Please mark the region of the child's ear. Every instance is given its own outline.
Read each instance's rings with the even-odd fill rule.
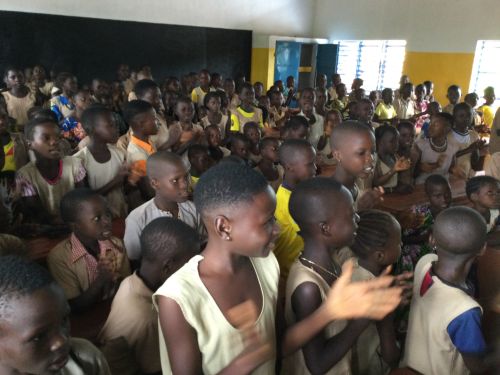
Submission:
[[[324,236],[329,236],[331,235],[330,226],[329,227],[328,223],[322,222],[319,224],[321,232]]]
[[[475,192],[470,195],[470,199],[472,202],[476,202],[478,199],[478,194],[479,193]]]
[[[162,277],[165,281],[173,272],[172,262],[173,263],[171,259],[165,259],[162,264],[161,267],[161,271]]]
[[[215,217],[214,222],[215,231],[220,238],[224,240],[229,241],[231,240],[231,229],[232,229],[230,221],[228,218],[222,215],[218,215],[220,216]]]
[[[157,190],[158,186],[158,179],[154,178],[149,178],[150,183],[151,187],[155,190]]]
[[[436,244],[435,237],[434,239],[432,232],[429,236],[429,244],[433,250],[436,246]]]
[[[333,150],[332,154],[333,154],[334,159],[338,161],[340,164],[341,160],[341,154],[339,150]]]
[[[375,259],[378,263],[382,263],[385,257],[385,255],[383,251],[376,250],[374,254]]]

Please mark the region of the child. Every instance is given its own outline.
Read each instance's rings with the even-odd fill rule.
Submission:
[[[410,310],[409,325],[405,348],[404,365],[422,374],[456,374],[483,373],[486,369],[483,361],[486,347],[481,329],[481,306],[471,297],[473,291],[467,277],[473,262],[484,251],[486,240],[486,226],[480,214],[467,207],[453,207],[442,212],[436,219],[430,244],[437,254],[429,254],[422,258],[417,265],[414,275],[413,294]]]
[[[228,130],[230,126],[230,120],[229,116],[225,115],[221,112],[221,95],[217,92],[210,92],[205,95],[204,102],[204,106],[207,110],[207,115],[201,119],[201,125],[206,129],[210,125],[215,125],[219,127],[221,135],[226,135]]]
[[[231,111],[231,112],[237,109],[240,104],[240,99],[238,95],[235,91],[235,81],[231,78],[226,78],[224,81],[224,91],[226,94],[228,102],[228,106],[226,106],[222,105],[222,109],[223,113],[229,115],[229,113],[224,113],[224,108],[227,110]]]
[[[374,166],[375,142],[373,131],[363,124],[357,121],[350,120],[343,123],[333,129],[330,140],[334,157],[337,161],[337,167],[332,178],[341,183],[351,192],[356,209],[360,211],[364,209],[372,208],[381,198],[384,189],[378,188],[366,188],[365,191],[360,191],[360,179],[365,180],[370,179],[373,174]]]
[[[259,147],[261,159],[255,168],[258,171],[263,174],[266,179],[273,189],[275,191],[277,191],[283,180],[284,173],[284,169],[281,165],[277,164],[279,161],[279,142],[276,138],[266,137],[259,142]]]
[[[402,121],[398,122],[397,129],[399,133],[399,142],[398,149],[396,154],[400,157],[411,160],[411,150],[412,150],[416,135],[416,130],[414,124],[408,121]],[[413,184],[412,168],[408,169],[408,170],[400,172],[398,176],[398,180],[409,189]]]
[[[210,81],[211,79],[209,70],[204,69],[199,72],[199,85],[192,90],[191,95],[191,101],[196,104],[197,108],[204,106],[204,98],[207,93],[216,90],[210,86]]]
[[[50,109],[56,114],[59,124],[67,117],[71,115],[75,108],[75,106],[71,99],[78,89],[77,84],[77,80],[75,76],[70,73],[62,72],[57,76],[56,83],[56,87],[61,90],[61,94],[52,98],[50,101]]]
[[[114,146],[118,138],[118,130],[111,110],[103,106],[95,105],[84,111],[81,120],[84,128],[90,139],[89,144],[73,156],[80,159],[87,172],[87,180],[89,187],[99,194],[104,196],[108,201],[113,217],[125,217],[127,213],[127,206],[123,190],[125,179],[128,175],[128,168],[125,162],[125,153],[120,149]]]
[[[482,113],[484,123],[487,127],[491,129],[493,124],[494,116],[494,112],[492,108],[492,104],[494,103],[496,98],[494,88],[490,86],[484,90],[484,95],[483,97],[485,100],[484,104],[480,106],[478,110]]]
[[[323,135],[324,131],[324,118],[320,114],[316,113],[315,107],[316,97],[315,89],[307,88],[303,89],[300,95],[299,104],[301,111],[298,115],[304,117],[308,120],[310,131],[308,139],[315,149],[317,149],[319,139]]]
[[[482,125],[483,121],[481,116],[476,109],[478,102],[479,98],[477,94],[473,92],[465,95],[464,100],[464,102],[470,105],[472,109],[473,113],[473,125],[474,127],[478,127]]]
[[[374,108],[373,104],[370,99],[366,98],[362,98],[362,99],[356,102],[355,109],[355,118],[362,123],[369,127],[370,129],[374,130],[380,125],[377,123],[372,121],[374,113]]]
[[[250,83],[246,82],[241,85],[239,93],[239,99],[241,100],[241,104],[234,110],[231,110],[231,123],[230,132],[243,132],[244,126],[248,122],[254,122],[258,124],[260,128],[263,128],[263,121],[262,110],[258,108],[254,107],[255,94],[253,86]]]
[[[280,231],[274,251],[279,263],[282,283],[286,280],[290,267],[297,257],[303,248],[303,241],[299,234],[299,228],[291,216],[289,210],[289,204],[290,196],[297,184],[313,177],[316,175],[316,164],[315,166],[316,152],[310,143],[304,140],[288,140],[283,143],[279,150],[279,159],[284,171],[283,181],[276,194],[277,203],[275,215],[276,220],[280,227]]]
[[[331,109],[335,109],[339,111],[342,115],[344,120],[345,119],[346,119],[348,115],[347,110],[347,105],[349,101],[349,99],[347,95],[346,87],[344,83],[339,83],[335,88],[337,96],[332,102],[330,110]]]
[[[500,181],[490,176],[477,176],[468,180],[466,186],[466,194],[468,198],[472,203],[472,208],[479,212],[484,219],[487,225],[487,232],[489,233],[494,232],[498,224],[498,218],[500,214]],[[488,240],[488,244],[492,241]]]
[[[302,116],[292,116],[285,124],[281,130],[281,137],[284,141],[291,139],[299,139],[308,140],[310,132],[310,127],[308,122],[306,118]]]
[[[29,221],[42,224],[49,224],[59,222],[59,204],[63,195],[77,187],[83,187],[85,183],[86,172],[80,160],[68,156],[63,158],[58,146],[60,138],[60,131],[58,125],[51,120],[44,118],[35,118],[25,125],[25,136],[29,149],[33,151],[35,156],[35,161],[31,161],[23,167],[17,171],[16,181],[17,189],[21,197],[22,208],[25,221]]]
[[[441,107],[439,103],[437,102],[430,102],[428,106],[428,110],[427,111],[429,115],[429,117],[423,124],[420,130],[419,138],[428,138],[429,136],[429,129],[432,118],[434,116],[439,113],[441,113]]]
[[[426,89],[425,101],[426,99],[430,104],[430,102],[434,102],[435,100],[433,93],[434,89],[434,84],[432,81],[428,80],[427,80],[423,83]]]
[[[189,147],[187,153],[188,158],[190,165],[190,179],[191,187],[193,190],[202,174],[211,167],[211,163],[210,157],[207,146],[202,145],[198,144],[194,144]]]
[[[328,96],[327,92],[326,87],[322,88],[317,87],[315,90],[316,99],[315,104],[315,112],[324,117],[326,114],[326,108],[325,108]]]
[[[88,108],[91,103],[90,93],[87,90],[79,89],[72,95],[71,100],[75,107],[73,112],[69,116],[65,117],[61,125],[61,133],[63,137],[69,141],[73,149],[77,148],[79,142],[87,135],[81,123],[82,113]]]
[[[460,150],[460,145],[452,138],[448,137],[453,120],[452,116],[446,113],[438,113],[431,118],[431,123],[429,129],[429,138],[419,138],[415,143],[412,150],[411,157],[412,166],[417,170],[416,174],[415,184],[423,184],[430,174],[441,174],[448,178],[450,172],[457,174],[457,177],[466,178],[458,173],[460,172],[454,172],[456,159],[456,153]]]
[[[416,120],[416,124],[415,125],[417,129],[420,129],[428,117],[427,110],[429,102],[425,99],[426,95],[426,88],[424,84],[420,84],[415,87],[415,97],[416,95],[415,103],[415,116],[418,116]]]
[[[260,162],[261,158],[259,149],[259,145],[261,137],[261,131],[258,124],[254,122],[249,122],[244,125],[243,132],[244,136],[248,139],[250,144],[249,153],[249,158],[255,166]]]
[[[3,98],[4,99],[9,116],[15,119],[17,128],[19,131],[23,131],[24,125],[28,122],[27,111],[36,104],[37,99],[35,95],[25,84],[24,74],[18,68],[9,68],[5,70],[4,81],[7,87],[7,91],[2,92]]]
[[[376,122],[384,122],[389,121],[389,122],[393,119],[397,117],[396,111],[392,103],[394,100],[394,93],[391,88],[386,88],[382,90],[382,101],[376,106],[373,118]]]
[[[445,112],[451,115],[453,114],[453,109],[456,104],[459,103],[461,96],[461,88],[457,85],[452,85],[448,87],[447,93],[447,97],[450,103],[443,108],[443,112]]]
[[[359,220],[354,242],[351,248],[356,256],[352,278],[353,281],[364,281],[373,279],[381,274],[388,266],[392,266],[399,258],[401,253],[401,228],[397,220],[391,215],[385,212],[377,210],[367,210],[359,213]],[[354,374],[386,374],[389,369],[397,366],[400,354],[400,350],[396,344],[395,329],[393,319],[393,314],[389,314],[386,318],[378,322],[373,322],[361,333],[354,347],[352,365]]]
[[[225,157],[229,156],[231,152],[225,147],[221,146],[221,137],[222,139],[220,127],[216,125],[208,125],[205,129],[205,137],[207,141],[209,154],[213,161],[217,163]]]
[[[200,252],[200,244],[197,232],[186,224],[179,220],[167,217],[162,217],[154,220],[145,227],[140,237],[142,256],[140,268],[134,273],[123,280],[113,300],[110,313],[98,337],[102,349],[114,374],[155,374],[161,372],[161,367],[158,334],[158,317],[152,306],[152,295],[166,280],[192,257]]]
[[[400,96],[395,100],[394,105],[394,109],[396,112],[398,119],[403,120],[410,119],[415,113],[415,103],[412,99],[413,93],[414,91],[414,87],[412,83],[409,82],[402,85],[400,92]]]
[[[0,374],[31,374],[35,375],[52,374],[90,374],[111,375],[110,371],[103,354],[89,342],[79,338],[73,338],[69,336],[69,315],[70,311],[62,290],[51,277],[47,270],[38,264],[12,255],[0,258],[0,335]]]
[[[187,149],[191,144],[202,143],[204,139],[204,132],[203,127],[198,124],[193,123],[195,112],[193,104],[189,98],[185,97],[182,97],[177,100],[175,107],[175,114],[179,121],[170,127],[177,126],[181,128],[181,134],[176,144],[172,146],[172,151],[173,151],[180,155],[184,154]]]
[[[396,128],[389,125],[382,125],[375,130],[377,157],[374,173],[373,181],[373,185],[383,187],[386,193],[390,193],[403,190],[403,185],[398,181],[399,172],[407,171],[410,167],[410,159],[398,156],[397,154],[399,143],[399,133]]]
[[[205,238],[205,231],[199,215],[196,210],[193,203],[188,201],[189,191],[189,172],[182,158],[176,154],[166,151],[160,151],[151,155],[147,161],[147,175],[151,186],[154,190],[155,196],[145,203],[133,210],[126,219],[124,241],[129,259],[138,261],[141,257],[140,235],[145,226],[155,218],[167,216],[168,217],[178,218],[196,230],[202,238]]]
[[[335,127],[339,125],[342,121],[342,116],[338,110],[329,110],[326,115],[325,120],[324,132],[323,136],[319,139],[318,144],[318,163],[320,166],[325,165],[336,165],[336,161],[333,156],[330,143],[330,137],[332,132]]]
[[[264,91],[264,86],[262,82],[255,82],[253,86],[254,86],[254,89],[256,101],[254,102],[255,106],[258,106],[258,99],[263,95]]]
[[[102,299],[112,298],[121,280],[130,274],[130,266],[123,247],[123,242],[112,235],[112,220],[108,205],[105,199],[88,188],[74,189],[66,194],[61,201],[61,216],[65,223],[70,225],[72,232],[71,237],[61,242],[51,250],[47,258],[47,263],[50,271],[54,278],[62,288],[69,303],[74,311],[84,311]]]
[[[230,147],[231,155],[237,157],[243,161],[245,165],[249,166],[253,166],[253,164],[249,158],[250,150],[250,142],[248,138],[244,135],[239,133],[234,133],[236,134],[232,134],[230,141]]]
[[[279,91],[275,90],[268,93],[270,99],[269,120],[269,127],[274,128],[281,129],[284,125],[287,120],[288,120],[290,113],[286,107],[283,107],[284,101],[283,93]]]

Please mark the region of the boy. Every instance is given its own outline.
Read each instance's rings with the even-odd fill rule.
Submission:
[[[454,106],[458,103],[459,103],[461,96],[461,88],[457,85],[452,85],[448,87],[447,93],[447,97],[449,101],[449,104],[444,107],[442,111],[452,115],[453,113]]]
[[[480,214],[468,207],[453,207],[444,211],[436,218],[430,244],[437,254],[428,254],[419,261],[414,274],[413,295],[410,310],[408,333],[406,340],[404,364],[420,373],[427,374],[465,374],[485,371],[483,358],[486,348],[481,328],[481,306],[471,297],[474,293],[467,279],[471,267],[476,258],[484,252],[486,240],[486,225]]]
[[[244,125],[248,122],[253,122],[258,123],[260,128],[263,128],[263,114],[261,109],[254,107],[255,96],[254,87],[250,83],[246,82],[241,85],[238,95],[241,101],[240,105],[235,110],[231,110],[231,123],[230,132],[243,132]]]
[[[244,134],[236,133],[231,136],[230,141],[230,146],[231,156],[234,156],[242,160],[245,165],[249,166],[253,166],[253,164],[249,158],[250,148],[250,141]]]
[[[336,93],[336,98],[332,101],[330,109],[335,109],[341,112],[343,119],[346,119],[348,115],[347,111],[347,105],[349,101],[345,84],[344,83],[340,83],[335,87]]]
[[[202,69],[199,74],[199,86],[195,87],[192,91],[190,96],[193,103],[197,105],[197,109],[198,108],[202,107],[204,102],[204,98],[207,93],[211,91],[216,91],[210,84],[211,79],[210,72],[206,69]]]
[[[377,106],[375,110],[374,117],[375,121],[381,122],[386,121],[390,121],[398,116],[393,106],[394,96],[393,90],[390,88],[385,88],[382,92],[382,101]]]
[[[195,230],[180,220],[168,217],[160,217],[149,223],[144,229],[140,238],[142,257],[141,266],[135,273],[123,280],[113,302],[109,316],[98,337],[102,349],[114,374],[128,375],[160,373],[161,369],[158,335],[158,316],[152,308],[152,295],[166,280],[192,257],[199,253],[200,249],[199,237]]]
[[[141,257],[140,235],[144,227],[155,218],[167,216],[177,218],[194,228],[200,235],[203,239],[205,236],[205,230],[200,217],[195,208],[193,203],[188,201],[189,191],[189,172],[184,162],[180,156],[167,151],[160,151],[148,157],[147,164],[147,173],[151,186],[155,192],[155,196],[145,203],[133,210],[126,219],[126,224],[124,238],[125,245],[129,259],[138,261]]]
[[[187,154],[190,165],[190,170],[191,186],[193,189],[201,176],[211,165],[211,161],[209,152],[207,147],[203,145],[197,144],[189,146]]]
[[[280,91],[274,90],[276,91],[271,91],[268,95],[270,99],[269,122],[269,127],[274,128],[281,129],[286,121],[289,117],[289,113],[287,108],[283,107],[284,99],[283,95]]]
[[[276,220],[280,227],[280,233],[276,241],[274,252],[278,260],[280,267],[282,280],[285,281],[289,268],[303,248],[303,241],[298,233],[300,229],[292,218],[288,209],[290,197],[294,188],[300,182],[316,176],[316,164],[315,166],[316,153],[313,147],[306,140],[289,140],[284,142],[279,151],[279,160],[284,169],[283,181],[277,191],[276,195],[277,203],[275,215]]]
[[[364,124],[372,130],[374,131],[380,124],[372,121],[374,113],[374,108],[373,104],[371,100],[367,98],[363,98],[356,103],[355,110],[355,116],[357,120]]]
[[[396,112],[398,119],[402,120],[406,120],[414,116],[415,112],[415,103],[412,99],[413,94],[414,90],[414,87],[412,83],[408,82],[403,85],[400,91],[400,97],[397,98],[394,103],[394,108]]]
[[[87,188],[73,190],[66,194],[61,201],[61,216],[64,222],[69,224],[72,230],[71,236],[54,247],[49,254],[47,260],[48,267],[54,278],[62,288],[73,310],[80,311],[87,309],[100,300],[112,297],[122,279],[130,274],[130,266],[124,250],[122,241],[112,235],[112,223],[110,210],[104,198]]]
[[[51,374],[74,375],[88,374],[111,375],[110,371],[103,354],[89,342],[83,339],[71,338],[69,334],[69,316],[70,310],[61,289],[42,266],[15,256],[0,257],[0,374],[28,374],[38,375]]]
[[[496,98],[494,88],[490,86],[485,88],[483,97],[485,100],[485,104],[481,105],[478,111],[482,112],[484,124],[491,129],[493,124],[494,116],[494,112],[492,108],[492,104],[494,103]]]
[[[319,114],[315,111],[316,94],[314,88],[306,88],[302,90],[299,101],[300,110],[299,116],[305,117],[308,121],[310,129],[310,133],[308,139],[315,149],[317,149],[319,139],[323,135],[324,129],[324,118]]]
[[[299,139],[308,140],[310,132],[310,127],[308,122],[306,118],[302,116],[292,116],[284,125],[281,131],[281,137],[283,140],[294,139]]]

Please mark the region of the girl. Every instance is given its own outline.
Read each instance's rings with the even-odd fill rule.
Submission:
[[[81,89],[77,91],[71,98],[72,102],[74,103],[75,109],[70,116],[65,117],[61,125],[62,136],[69,141],[73,149],[75,149],[80,141],[87,135],[81,123],[81,118],[84,111],[88,108],[91,103],[91,98],[90,93],[86,90]]]
[[[218,92],[210,92],[205,95],[204,100],[204,106],[207,110],[207,115],[201,119],[201,125],[205,128],[209,125],[217,125],[220,129],[221,134],[225,136],[227,135],[230,125],[230,120],[229,116],[225,115],[221,112],[221,94]]]
[[[24,126],[28,121],[27,112],[30,108],[34,107],[37,103],[36,95],[26,86],[23,73],[18,68],[9,68],[5,71],[4,82],[7,87],[7,91],[2,92],[6,105],[9,116],[16,120],[16,125],[19,131],[23,130]]]
[[[71,99],[77,90],[77,80],[75,76],[70,73],[62,72],[57,76],[56,83],[56,87],[61,90],[61,94],[57,96],[52,98],[50,102],[50,106],[51,110],[55,113],[60,123],[63,119],[71,115],[75,109],[75,106]]]
[[[426,95],[426,87],[422,84],[420,84],[415,87],[415,94],[416,98],[415,103],[415,115],[416,121],[415,125],[417,129],[420,129],[424,123],[428,118],[427,110],[429,102],[425,99]]]
[[[283,180],[284,172],[284,168],[279,163],[279,156],[278,152],[279,148],[279,142],[276,138],[266,137],[259,142],[259,147],[261,158],[255,169],[264,175],[264,176],[275,192],[277,191]]]
[[[223,158],[230,155],[231,152],[225,147],[221,146],[221,131],[218,125],[208,125],[205,129],[205,136],[207,140],[209,154],[213,161],[218,162]]]
[[[175,114],[178,120],[178,125],[181,127],[182,131],[179,141],[171,149],[180,155],[184,153],[191,144],[200,143],[204,140],[204,132],[202,127],[198,124],[193,124],[194,112],[194,106],[191,100],[188,97],[178,98],[175,108]]]
[[[44,96],[44,99],[50,99],[51,91],[54,86],[54,83],[46,80],[46,72],[44,67],[40,65],[35,65],[33,69],[32,76],[29,82],[30,89],[34,93],[38,91]]]
[[[382,186],[385,192],[390,193],[397,190],[398,185],[401,186],[398,182],[398,173],[410,169],[410,160],[407,158],[397,156],[397,151],[399,144],[399,133],[395,128],[389,125],[382,125],[375,130],[377,156],[377,160],[374,172],[373,183],[376,186]]]
[[[222,112],[225,114],[230,115],[229,111],[237,110],[236,109],[240,104],[240,99],[238,95],[235,91],[235,81],[231,78],[226,78],[224,82],[224,90],[226,94],[227,101],[227,105],[222,104]],[[223,111],[225,110],[226,112]]]
[[[423,184],[428,176],[432,174],[441,174],[448,178],[450,172],[454,173],[461,177],[455,170],[456,153],[460,150],[460,145],[452,138],[448,137],[453,119],[451,115],[444,113],[437,113],[431,119],[431,123],[429,129],[429,138],[419,139],[414,144],[411,154],[411,161],[416,175],[415,184]]]
[[[416,132],[414,124],[408,121],[403,121],[398,123],[397,128],[399,135],[399,142],[397,154],[398,156],[406,159],[410,159],[411,153],[416,136]],[[398,180],[409,190],[413,187],[413,179],[412,172],[411,168],[405,171],[399,172],[398,176]]]
[[[82,123],[85,130],[89,135],[89,144],[73,156],[80,159],[87,172],[87,180],[89,187],[107,199],[114,218],[119,217],[124,218],[127,214],[127,206],[123,190],[125,177],[128,177],[128,169],[125,163],[125,153],[120,149],[114,146],[118,138],[118,129],[114,120],[112,111],[106,107],[100,106],[93,106],[83,112],[82,119]]]
[[[239,96],[241,103],[237,108],[231,111],[231,124],[230,131],[243,133],[244,125],[249,122],[254,122],[258,124],[260,128],[263,128],[263,118],[261,109],[254,107],[255,94],[253,86],[250,83],[246,82],[241,85]]]

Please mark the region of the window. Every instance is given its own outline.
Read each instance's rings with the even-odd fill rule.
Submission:
[[[337,67],[337,71],[341,76],[343,81],[348,85],[347,89],[354,78],[361,78],[365,81],[363,86],[367,91],[376,90],[381,90],[387,87],[394,88],[398,88],[404,62],[406,41],[404,40],[359,40],[357,41],[336,41],[339,45],[339,51]]]
[[[500,95],[498,95],[498,90],[500,90],[500,67],[499,63],[500,59],[500,40],[481,40],[477,42],[471,79],[469,87],[469,92],[476,92],[481,99],[484,94],[484,89],[489,86],[493,86],[496,90],[497,97],[495,106],[500,106]],[[482,99],[478,102],[482,103]]]

